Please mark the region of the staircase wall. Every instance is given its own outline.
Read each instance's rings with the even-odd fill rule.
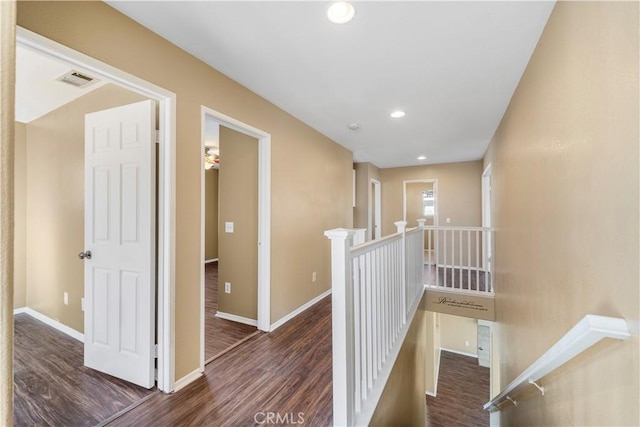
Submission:
[[[587,313],[627,318],[633,336],[625,341],[603,341],[542,380],[545,396],[535,392],[519,398],[517,408],[507,404],[501,414],[502,425],[640,425],[638,408],[640,386],[638,325],[640,316],[639,261],[639,198],[640,188],[639,139],[639,2],[557,2],[484,160],[492,165],[492,184],[495,237],[495,267],[496,313],[501,389],[538,358]]]
[[[426,419],[425,379],[427,342],[427,313],[421,306],[416,313],[386,385],[380,400],[373,415],[370,426],[385,426],[394,425],[421,426],[425,425]]]

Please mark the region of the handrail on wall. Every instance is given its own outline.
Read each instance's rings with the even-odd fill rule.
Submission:
[[[628,330],[626,319],[588,314],[584,317],[545,353],[498,394],[483,406],[484,410],[492,412],[500,409],[500,405],[507,401],[517,405],[514,398],[518,391],[529,384],[534,385],[544,396],[544,388],[539,385],[537,381],[587,349],[604,338],[612,338],[622,340],[628,339],[631,335]]]

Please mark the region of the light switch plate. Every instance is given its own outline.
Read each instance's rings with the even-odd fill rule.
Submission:
[[[225,232],[228,233],[233,233],[234,231],[234,223],[232,222],[225,222]]]

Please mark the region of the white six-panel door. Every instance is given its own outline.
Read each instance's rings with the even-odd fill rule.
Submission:
[[[129,105],[87,114],[85,120],[85,256],[89,250],[92,256],[84,258],[85,300],[85,341],[84,362],[86,366],[148,388],[154,386],[155,299],[155,102],[149,100]]]

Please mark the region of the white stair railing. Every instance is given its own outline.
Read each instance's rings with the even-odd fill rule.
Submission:
[[[406,231],[406,222],[397,222],[398,233],[360,245],[352,246],[355,230],[345,229],[330,230],[324,233],[331,241],[332,265],[332,305],[333,359],[333,409],[334,425],[342,426],[367,425],[370,421],[419,304],[424,289],[422,273],[424,244],[422,228]]]
[[[425,226],[424,231],[424,241],[425,245],[424,254],[424,270],[425,284],[432,287],[440,287],[460,291],[484,294],[493,292],[493,268],[492,255],[493,229],[485,227],[443,227]]]
[[[543,377],[578,355],[604,338],[610,338],[624,340],[631,336],[625,319],[588,314],[584,317],[546,352],[491,400],[484,405],[484,409],[492,412],[500,410],[502,403],[509,402],[517,406],[516,396],[524,387],[535,386],[544,396],[544,388],[537,382]]]

